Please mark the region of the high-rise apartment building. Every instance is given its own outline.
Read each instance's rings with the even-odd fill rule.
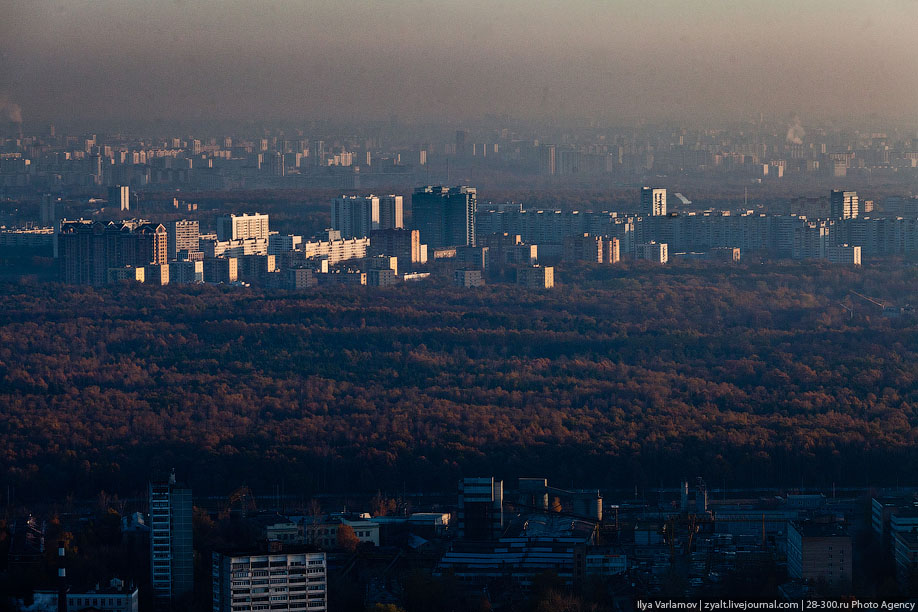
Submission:
[[[826,255],[826,247],[833,242],[833,227],[822,221],[807,221],[793,227],[793,243],[792,258],[797,259],[824,259]]]
[[[191,490],[177,485],[174,473],[167,480],[151,482],[149,488],[150,522],[151,584],[154,596],[158,600],[174,600],[192,592],[193,584],[193,572],[192,499]]]
[[[557,167],[556,158],[556,149],[555,145],[541,145],[539,148],[539,166],[540,174],[544,176],[552,176],[556,174]]]
[[[858,218],[859,212],[859,199],[856,191],[850,191],[832,190],[830,194],[830,216],[835,219],[841,218],[846,219]]]
[[[403,228],[403,196],[391,195],[380,197],[371,194],[366,196],[341,196],[333,199],[331,207],[331,220],[332,228],[341,232],[342,238],[361,238],[369,235],[371,231],[399,228]]]
[[[430,249],[453,246],[474,246],[476,238],[475,222],[477,210],[477,190],[472,187],[462,186],[450,188],[439,186],[429,186],[416,189],[412,197],[413,226],[420,231],[420,241],[429,245]]]
[[[499,538],[503,531],[503,481],[497,481],[492,477],[468,477],[459,482],[458,534],[460,538],[470,540],[490,540]]]
[[[578,236],[565,237],[563,244],[563,259],[570,262],[579,261],[614,264],[620,262],[620,245],[618,239],[592,235],[585,233]]]
[[[185,283],[199,283],[204,281],[204,264],[203,260],[185,260],[183,261],[177,261],[169,263],[169,270],[170,282],[182,284]]]
[[[371,257],[379,255],[386,255],[398,258],[400,269],[407,271],[412,270],[415,265],[426,263],[426,248],[422,249],[418,230],[411,230],[395,228],[373,232],[370,236],[370,243],[367,250],[367,255]]]
[[[342,238],[362,238],[368,236],[371,231],[380,229],[380,198],[371,194],[367,196],[341,196],[333,199],[331,209],[331,227],[340,232]]]
[[[183,251],[190,253],[199,251],[199,238],[200,234],[198,221],[188,220],[181,220],[168,223],[166,228],[168,236],[168,256],[171,261],[177,259],[177,253]]]
[[[140,267],[152,264],[161,265],[167,262],[168,235],[165,227],[145,221],[131,221],[103,223],[82,220],[76,221],[63,220],[58,237],[59,260],[62,280],[66,283],[100,285],[107,283],[109,269],[113,268]]]
[[[296,553],[262,554],[224,553],[214,552],[213,557],[213,612],[245,612],[259,610],[275,610],[313,612],[325,612],[327,608],[327,570],[325,553]]]
[[[136,237],[136,251],[133,262],[127,265],[144,266],[151,264],[156,265],[166,264],[168,260],[168,234],[166,228],[161,224],[155,225],[148,222],[138,223],[132,231]]]
[[[41,216],[41,223],[42,227],[52,227],[57,225],[60,210],[61,198],[52,194],[44,194],[42,198],[41,208],[40,212]]]
[[[666,189],[659,189],[648,187],[642,187],[641,194],[640,210],[642,215],[647,216],[665,216],[667,213],[667,193]]]
[[[129,186],[123,185],[117,185],[109,188],[109,206],[124,211],[130,211],[130,190]]]
[[[231,257],[221,256],[214,258],[206,258],[203,262],[203,280],[207,283],[233,283],[238,281],[238,257]]]
[[[467,153],[467,148],[466,141],[468,136],[468,132],[464,130],[457,130],[455,140],[455,152],[457,156],[465,156]]]
[[[379,229],[392,229],[404,227],[403,210],[403,196],[391,194],[385,196],[381,196],[379,200]]]
[[[316,140],[311,143],[310,155],[313,159],[313,165],[317,167],[325,165],[325,142],[321,140]]]
[[[254,214],[232,215],[224,215],[217,218],[217,238],[221,241],[255,238],[267,241],[269,234],[269,215],[265,214],[255,213]]]

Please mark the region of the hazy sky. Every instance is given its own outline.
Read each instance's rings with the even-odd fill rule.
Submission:
[[[872,113],[908,121],[918,116],[918,0],[754,0],[593,1],[545,2],[537,0],[299,0],[0,0],[0,106],[21,105],[24,120],[115,118],[336,118],[369,117],[466,118],[488,113],[508,113],[516,117],[587,116],[609,120],[711,118],[797,113],[809,119],[824,115],[862,117]]]

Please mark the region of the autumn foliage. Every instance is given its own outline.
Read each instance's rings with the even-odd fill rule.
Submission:
[[[891,320],[849,294],[851,290],[902,305],[915,296],[916,271],[897,263],[854,270],[813,263],[729,266],[707,262],[658,267],[635,265],[558,269],[563,285],[550,292],[527,292],[505,284],[465,291],[436,283],[381,291],[363,287],[295,293],[241,288],[125,285],[99,289],[48,284],[7,284],[0,290],[0,485],[12,484],[20,497],[142,491],[153,468],[177,467],[198,492],[225,493],[244,483],[267,490],[283,482],[286,490],[371,492],[388,488],[451,490],[463,474],[543,475],[561,483],[626,488],[698,475],[734,486],[893,483],[918,468],[918,320],[907,314]]]

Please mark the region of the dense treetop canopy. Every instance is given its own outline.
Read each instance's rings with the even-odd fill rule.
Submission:
[[[897,261],[856,270],[816,263],[730,266],[708,262],[657,267],[633,264],[605,268],[586,266],[558,270],[562,285],[548,292],[528,292],[506,284],[468,291],[437,283],[388,289],[332,288],[300,293],[214,286],[149,286],[128,284],[99,289],[48,284],[7,284],[0,289],[0,484],[14,484],[20,496],[142,490],[153,468],[177,467],[199,492],[225,493],[243,482],[267,488],[283,481],[288,491],[373,491],[380,487],[451,490],[462,475],[546,476],[564,484],[627,487],[675,482],[682,476],[702,475],[728,486],[866,484],[906,481],[918,463],[918,320],[909,314],[889,319],[850,290],[901,306],[914,299],[918,271]]]

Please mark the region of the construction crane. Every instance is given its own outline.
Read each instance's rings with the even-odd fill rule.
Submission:
[[[870,297],[866,296],[855,291],[851,290],[850,293],[878,307],[882,311],[887,305],[880,301]]]
[[[851,290],[850,293],[858,297],[872,305],[877,307],[883,316],[899,316],[903,311],[903,309],[890,305],[878,300]],[[910,312],[913,309],[909,306],[904,309]]]

